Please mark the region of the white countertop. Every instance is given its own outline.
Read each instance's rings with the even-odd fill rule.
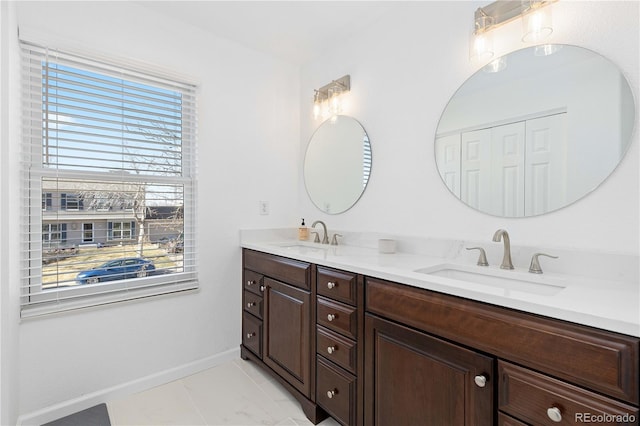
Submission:
[[[497,266],[480,267],[464,259],[453,259],[449,256],[438,256],[409,253],[380,254],[376,248],[345,245],[333,246],[301,241],[272,234],[268,237],[250,232],[241,232],[241,247],[348,271],[399,283],[558,319],[634,336],[640,337],[640,294],[638,282],[603,279],[577,275],[556,273],[532,274],[525,269],[502,270]],[[450,268],[480,274],[485,283],[465,281],[420,272],[416,270],[434,271]]]

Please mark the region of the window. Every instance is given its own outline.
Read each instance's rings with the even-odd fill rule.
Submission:
[[[93,227],[93,223],[83,223],[83,232],[82,239],[83,243],[89,243],[94,241]]]
[[[82,201],[78,194],[64,194],[64,192],[61,196],[61,205],[63,210],[72,211],[77,211],[82,209]]]
[[[109,229],[108,238],[110,240],[116,240],[133,239],[135,236],[135,222],[109,222],[108,225]]]
[[[42,196],[42,207],[43,211],[48,211],[52,209],[52,193],[43,193]]]
[[[23,244],[22,315],[26,316],[197,288],[194,235],[195,219],[195,87],[150,73],[136,71],[116,65],[21,42],[23,58],[24,134],[24,198]],[[181,250],[172,250],[164,242],[168,235],[181,235]],[[105,267],[110,261],[126,265],[126,274],[107,273]]]
[[[49,224],[43,224],[42,229],[42,239],[45,246],[58,248],[62,244],[66,243],[67,238],[66,225],[65,223],[51,223]]]

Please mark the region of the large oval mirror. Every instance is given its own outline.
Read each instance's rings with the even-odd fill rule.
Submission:
[[[455,93],[441,116],[436,133],[435,154],[438,170],[445,184],[454,195],[469,206],[489,214],[504,217],[523,217],[539,215],[559,209],[576,201],[592,191],[610,175],[624,155],[630,143],[635,117],[633,94],[626,79],[616,65],[593,51],[571,45],[548,45],[526,48],[503,56],[472,75]]]
[[[338,115],[331,118],[322,123],[312,136],[307,148],[304,164],[304,173],[305,185],[310,198],[316,207],[328,214],[336,214],[344,212],[350,208],[359,200],[367,185],[370,175],[372,162],[371,147],[367,133],[358,121],[350,117]]]

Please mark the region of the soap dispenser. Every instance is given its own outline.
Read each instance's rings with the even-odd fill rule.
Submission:
[[[304,241],[308,240],[309,232],[308,228],[305,224],[304,218],[302,218],[302,222],[300,227],[298,229],[298,236],[299,240]]]

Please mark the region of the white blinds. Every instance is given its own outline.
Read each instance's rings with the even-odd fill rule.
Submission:
[[[21,204],[22,230],[22,311],[25,316],[189,289],[197,287],[195,244],[195,169],[196,103],[194,86],[22,42],[23,68],[23,188]]]

